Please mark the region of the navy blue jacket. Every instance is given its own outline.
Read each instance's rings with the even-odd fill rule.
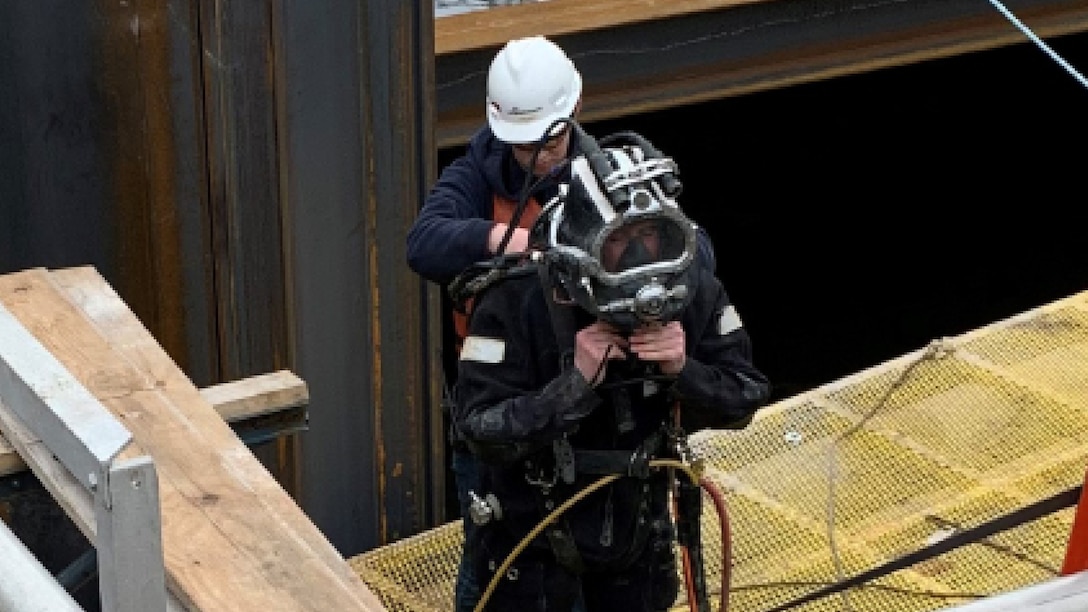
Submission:
[[[427,280],[445,286],[468,266],[492,258],[487,249],[487,239],[492,227],[493,201],[495,196],[515,202],[519,201],[527,173],[517,164],[510,146],[495,137],[488,126],[477,131],[468,144],[465,153],[445,168],[429,193],[419,214],[407,235],[407,260],[411,269]],[[557,192],[555,179],[545,177],[531,194],[542,206]]]

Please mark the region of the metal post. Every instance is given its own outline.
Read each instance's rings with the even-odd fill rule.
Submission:
[[[116,463],[110,467],[105,485],[95,489],[95,511],[98,528],[97,539],[100,591],[103,610],[121,612],[166,611],[165,585],[157,477],[152,460],[145,455],[132,460]]]

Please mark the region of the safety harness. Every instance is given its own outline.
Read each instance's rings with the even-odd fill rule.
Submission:
[[[488,286],[501,279],[510,267],[506,265],[489,263],[486,269],[476,266],[459,276],[449,288],[453,303],[452,320],[456,338],[456,350],[459,354],[468,329],[468,317],[471,310],[474,296]],[[542,208],[535,198],[529,197],[519,211],[518,203],[508,198],[495,194],[492,199],[492,221],[527,229],[531,228],[538,218]],[[524,254],[512,254],[512,259],[524,259]],[[499,257],[500,263],[507,258]]]
[[[615,570],[629,567],[647,548],[654,536],[653,547],[671,546],[674,538],[698,554],[701,501],[697,476],[689,472],[692,487],[677,490],[676,532],[666,516],[650,516],[668,507],[667,488],[675,485],[673,466],[664,474],[652,468],[680,464],[691,457],[687,439],[677,420],[666,420],[631,450],[575,449],[565,433],[544,448],[523,456],[524,478],[532,486],[542,520],[504,562],[505,567],[534,534],[544,535],[557,562],[573,574],[582,574],[588,569],[563,510],[592,491],[621,476],[645,481],[659,477],[667,484],[665,489],[644,484],[632,488],[636,496],[631,525],[624,525],[626,541],[622,550],[614,550],[613,497],[616,487],[607,489],[599,542],[602,547],[616,551],[600,569]],[[480,292],[505,279],[537,270],[559,349],[559,370],[568,371],[574,367],[574,339],[578,328],[571,299],[558,300],[562,286],[542,253],[529,260],[522,253],[496,257],[463,273],[448,288],[455,304],[462,308],[455,316],[459,342],[464,336],[473,301]],[[597,388],[598,393],[609,393],[613,412],[612,428],[618,436],[631,434],[637,426],[632,409],[630,384],[640,383],[644,398],[661,391],[653,377],[642,377]],[[494,199],[493,218],[509,226],[498,251],[502,253],[516,226],[532,227],[542,212],[525,194],[505,219],[498,207],[500,200]],[[497,498],[493,508],[483,503],[482,519],[502,518]],[[579,476],[600,476],[596,483],[576,490]],[[701,605],[707,600],[700,565],[697,597]],[[502,572],[498,569],[487,592],[491,592]],[[611,167],[593,169],[601,177]],[[528,174],[523,194],[531,193]],[[574,131],[591,141],[579,128]]]
[[[632,450],[601,450],[574,448],[565,434],[553,441],[550,454],[545,450],[526,460],[526,480],[535,486],[541,515],[545,516],[564,500],[563,492],[569,490],[579,474],[596,476],[619,475],[645,480],[651,477],[651,460],[665,458],[679,458],[681,448],[686,445],[686,437],[676,424],[666,421]],[[574,347],[573,342],[577,328],[573,310],[559,300],[559,287],[545,265],[539,265],[538,271],[559,349],[560,369],[573,368]],[[620,569],[634,561],[646,545],[651,531],[651,487],[640,487],[635,520],[635,530],[624,551],[607,564],[604,569]],[[585,572],[585,565],[567,521],[562,517],[544,532],[557,562],[573,573]],[[617,433],[628,433],[634,426],[628,388],[621,386],[610,389]],[[601,546],[611,546],[613,541],[611,491],[605,505],[605,515],[600,538]]]

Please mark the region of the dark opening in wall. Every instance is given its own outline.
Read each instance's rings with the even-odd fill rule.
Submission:
[[[584,125],[597,138],[621,130],[635,130],[677,160],[685,187],[680,203],[711,235],[717,251],[719,273],[755,340],[757,361],[776,384],[776,398],[781,399],[897,357],[941,337],[958,335],[1088,288],[1088,247],[1079,209],[1086,200],[1084,147],[1088,139],[1088,90],[1035,45],[1026,43],[1006,48]],[[1073,66],[1088,72],[1088,34],[1051,40],[1051,48]],[[440,168],[462,151],[456,147],[440,151]]]
[[[777,401],[900,356],[943,336],[955,336],[1088,289],[1088,251],[1080,209],[1086,199],[1084,143],[1088,141],[1088,90],[1034,45],[1027,43],[1007,48],[585,125],[587,131],[598,138],[620,130],[636,130],[677,160],[684,186],[681,204],[710,233],[716,247],[719,274],[754,339],[756,362],[774,382]],[[1053,49],[1082,72],[1088,71],[1088,34],[1050,41]],[[441,150],[438,167],[445,167],[463,148]]]
[[[586,125],[597,138],[622,129],[639,132],[677,160],[685,189],[680,204],[709,231],[718,252],[718,272],[754,338],[757,362],[776,383],[776,398],[783,398],[905,354],[943,336],[954,336],[1088,288],[1088,249],[1079,210],[1086,200],[1084,148],[1088,138],[1088,90],[1032,43],[1025,45]],[[1079,35],[1051,42],[1053,49],[1083,72],[1088,70],[1088,35]]]

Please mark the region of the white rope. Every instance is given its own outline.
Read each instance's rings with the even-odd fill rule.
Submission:
[[[1018,28],[1030,39],[1083,85],[1088,89],[1088,80],[1067,62],[1050,48],[1050,47],[1029,29],[998,0],[990,0],[990,3],[998,10]]]

